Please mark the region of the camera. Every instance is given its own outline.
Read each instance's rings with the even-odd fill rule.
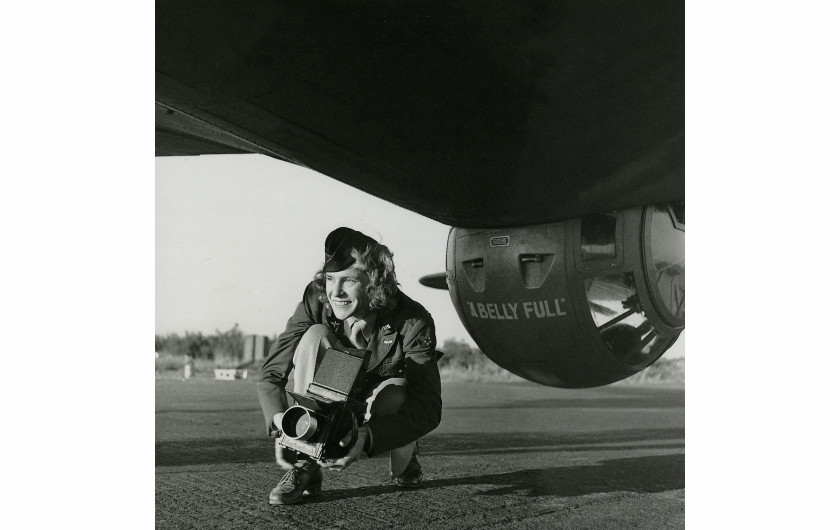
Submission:
[[[358,417],[364,413],[366,408],[360,397],[363,380],[363,368],[366,351],[354,349],[342,350],[330,348],[326,352],[305,394],[290,392],[297,404],[290,407],[284,412],[277,428],[273,433],[281,446],[310,456],[316,460],[343,457],[356,442],[358,433]],[[349,430],[351,434],[350,443],[345,447],[340,447],[339,442]]]

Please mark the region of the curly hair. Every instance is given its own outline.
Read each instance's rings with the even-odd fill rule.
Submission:
[[[376,243],[368,245],[364,251],[360,253],[356,248],[352,249],[351,254],[362,267],[369,279],[365,289],[370,300],[369,309],[391,311],[396,305],[396,298],[398,291],[399,282],[397,281],[393,259],[393,253],[384,245]],[[313,284],[319,301],[327,305],[329,311],[332,311],[328,303],[328,298],[326,292],[326,276],[323,267],[315,274]]]

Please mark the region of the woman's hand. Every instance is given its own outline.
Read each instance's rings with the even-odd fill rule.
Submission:
[[[370,436],[368,426],[364,425],[358,429],[358,437],[355,444],[351,447],[348,453],[344,457],[337,459],[322,460],[317,462],[320,466],[327,469],[341,471],[357,460],[362,456],[366,443]],[[350,442],[352,435],[352,430],[338,443],[342,447],[346,447]]]

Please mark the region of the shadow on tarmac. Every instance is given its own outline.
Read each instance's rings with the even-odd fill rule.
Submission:
[[[430,435],[421,439],[421,456],[450,455],[497,455],[540,452],[587,452],[647,449],[684,449],[684,427],[672,429],[620,430],[578,433],[466,433]],[[273,463],[273,441],[267,437],[256,438],[235,438],[160,442],[155,445],[155,466],[171,466],[234,463]]]
[[[685,454],[674,454],[605,460],[595,465],[522,470],[515,472],[424,481],[423,490],[459,486],[490,486],[476,493],[479,495],[516,495],[529,497],[540,496],[568,497],[622,491],[653,493],[685,488]],[[380,495],[399,491],[394,485],[385,485],[339,490],[324,490],[321,496],[307,500],[306,504],[329,502],[345,499]]]

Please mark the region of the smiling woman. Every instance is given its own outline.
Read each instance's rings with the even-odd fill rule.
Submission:
[[[391,451],[391,477],[399,487],[418,487],[422,480],[416,441],[439,425],[442,406],[434,321],[425,308],[398,289],[391,250],[366,235],[344,226],[332,231],[324,242],[324,265],[305,289],[303,299],[272,347],[262,368],[258,391],[268,433],[276,436],[275,455],[277,463],[288,472],[269,495],[270,504],[291,504],[300,502],[305,494],[314,495],[320,492],[322,479],[320,467],[341,470],[352,464],[364,453],[370,456]],[[280,427],[289,424],[284,412],[294,410],[284,389],[291,377],[295,389],[291,396],[298,404],[323,411],[317,404],[316,396],[336,396],[336,387],[320,381],[337,379],[328,360],[337,350],[357,359],[364,373],[357,388],[345,393],[361,405],[348,407],[359,425],[339,441],[344,451],[328,446],[334,438],[325,439],[323,447],[301,446],[298,441],[289,441],[289,434]],[[336,456],[324,460],[325,450]]]

